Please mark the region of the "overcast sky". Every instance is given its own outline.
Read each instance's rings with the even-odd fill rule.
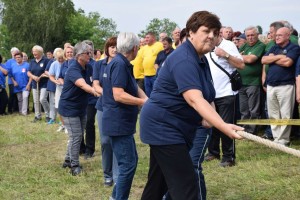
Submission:
[[[160,18],[158,19],[168,18],[178,24],[180,28],[184,28],[187,20],[192,14],[193,12],[201,10],[207,10],[214,13],[220,17],[223,26],[232,26],[235,31],[243,31],[247,26],[254,25],[261,25],[264,33],[268,31],[269,24],[278,20],[288,20],[300,33],[300,0],[249,0],[247,1],[239,0],[174,0],[170,1],[166,0],[85,0],[73,0],[76,9],[81,8],[87,13],[94,11],[99,12],[102,17],[111,18],[116,22],[118,31],[123,32],[133,32],[137,34],[146,27],[153,18]]]

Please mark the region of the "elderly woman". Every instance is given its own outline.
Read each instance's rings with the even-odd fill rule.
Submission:
[[[50,120],[49,115],[49,104],[47,100],[48,95],[47,88],[48,77],[45,72],[46,67],[49,61],[46,57],[43,56],[43,49],[41,46],[35,45],[32,49],[32,54],[33,52],[34,59],[31,60],[29,64],[29,68],[27,73],[28,77],[32,79],[32,87],[33,97],[35,112],[35,117],[33,121],[34,122],[40,121],[41,119],[40,102],[45,112],[46,117],[45,121],[47,122]]]
[[[86,66],[90,60],[91,50],[90,46],[83,42],[76,44],[74,49],[76,53],[74,62],[71,62],[65,75],[63,88],[58,108],[59,112],[62,117],[66,127],[68,131],[69,138],[67,150],[63,167],[67,167],[71,168],[70,173],[75,176],[81,173],[81,168],[79,164],[79,153],[82,137],[86,123],[86,110],[88,102],[88,93],[92,94],[95,96],[100,96],[92,87],[85,82],[87,74],[86,70]]]
[[[207,61],[203,54],[210,52],[215,45],[221,25],[218,16],[206,11],[200,11],[194,13],[189,19],[186,24],[187,40],[167,58],[156,81],[153,91],[150,98],[142,108],[140,119],[141,135],[141,140],[150,145],[150,165],[148,177],[148,181],[143,192],[142,199],[157,200],[161,199],[167,190],[173,200],[193,200],[198,199],[199,191],[192,161],[189,155],[189,150],[192,144],[197,128],[201,122],[204,127],[214,126],[230,137],[239,139],[241,138],[235,131],[243,128],[230,124],[226,124],[216,112],[212,105],[215,95],[212,79]]]
[[[23,53],[19,52],[15,54],[15,58],[16,62],[12,64],[11,70],[10,73],[10,77],[14,85],[14,93],[16,93],[18,101],[19,113],[24,116],[27,115],[28,104],[28,100],[31,82],[27,74],[29,66],[28,62],[23,62]]]
[[[110,137],[103,134],[102,127],[102,117],[103,113],[102,102],[102,97],[99,97],[96,105],[98,126],[100,135],[101,150],[102,154],[102,167],[104,175],[104,185],[108,186],[112,186],[114,180],[116,183],[117,171],[117,164],[114,158],[111,144]],[[116,41],[117,43],[117,37],[111,37],[106,41],[105,46],[105,53],[107,56],[106,58],[99,61],[94,65],[93,74],[93,86],[96,90],[98,92],[102,93],[102,88],[103,74],[106,67],[117,54]]]
[[[128,198],[136,168],[138,159],[135,142],[133,135],[136,131],[136,124],[138,112],[139,111],[138,106],[142,106],[148,98],[143,91],[139,88],[133,76],[133,67],[130,63],[136,56],[139,44],[139,39],[134,33],[119,33],[117,40],[117,45],[118,53],[107,66],[104,71],[103,78],[103,94],[102,98],[103,104],[103,116],[102,120],[103,128],[102,127],[103,134],[110,137],[113,151],[116,157],[118,165],[119,175],[114,187],[112,194],[112,199],[122,200]]]

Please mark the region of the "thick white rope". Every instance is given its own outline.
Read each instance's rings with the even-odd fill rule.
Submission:
[[[244,131],[237,131],[238,134],[245,138],[258,143],[262,144],[271,148],[273,148],[289,154],[296,156],[300,158],[300,151],[298,150],[287,147],[281,144],[279,144],[269,140],[261,138],[261,137],[248,133]]]

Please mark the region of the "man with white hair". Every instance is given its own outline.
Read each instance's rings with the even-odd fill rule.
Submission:
[[[11,79],[11,78],[8,77],[9,92],[8,105],[8,113],[11,114],[14,112],[18,112],[18,102],[17,97],[15,92],[14,94],[14,85]],[[5,65],[8,72],[9,73],[11,73],[12,65],[17,62],[16,61],[14,57],[15,54],[20,52],[18,48],[16,47],[14,47],[10,50],[12,58],[6,61]]]
[[[241,118],[244,119],[255,119],[260,118],[261,114],[261,96],[262,92],[261,85],[261,80],[262,70],[261,57],[263,56],[265,48],[265,44],[259,41],[258,36],[259,32],[256,26],[251,26],[245,29],[245,33],[247,42],[238,50],[242,55],[246,67],[242,70],[238,70],[242,78],[242,82],[243,86],[239,91],[239,95]],[[246,131],[252,133],[256,132],[256,125],[250,125],[245,127]]]
[[[130,63],[137,55],[139,44],[139,39],[134,33],[119,33],[117,40],[117,49],[119,53],[116,55],[105,69],[103,76],[103,94],[102,98],[103,112],[103,135],[110,136],[113,151],[116,157],[118,164],[119,175],[113,190],[111,199],[128,199],[137,164],[138,159],[134,137],[133,135],[136,131],[136,125],[139,109],[138,107],[143,105],[146,101],[148,99],[144,92],[138,86],[132,74],[133,67]]]
[[[267,100],[269,119],[291,119],[292,117],[295,100],[295,64],[300,54],[300,49],[298,45],[291,43],[289,39],[290,35],[290,30],[286,27],[282,27],[277,30],[275,40],[276,44],[262,57],[262,64],[269,64],[269,69],[267,75],[266,81],[267,85]],[[271,127],[274,139],[274,142],[284,145],[289,145],[290,141],[291,126],[286,126],[271,125]]]
[[[181,29],[178,27],[176,27],[173,31],[172,33],[173,43],[172,45],[173,49],[177,49],[176,48],[180,42],[180,37]]]
[[[232,27],[227,26],[229,27],[224,27],[222,31],[223,35],[223,38],[227,40],[231,41],[233,36],[233,31]]]

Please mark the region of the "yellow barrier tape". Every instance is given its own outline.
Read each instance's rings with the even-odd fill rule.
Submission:
[[[250,125],[296,125],[300,126],[300,119],[248,119],[244,120],[239,120],[238,119],[237,124]]]

